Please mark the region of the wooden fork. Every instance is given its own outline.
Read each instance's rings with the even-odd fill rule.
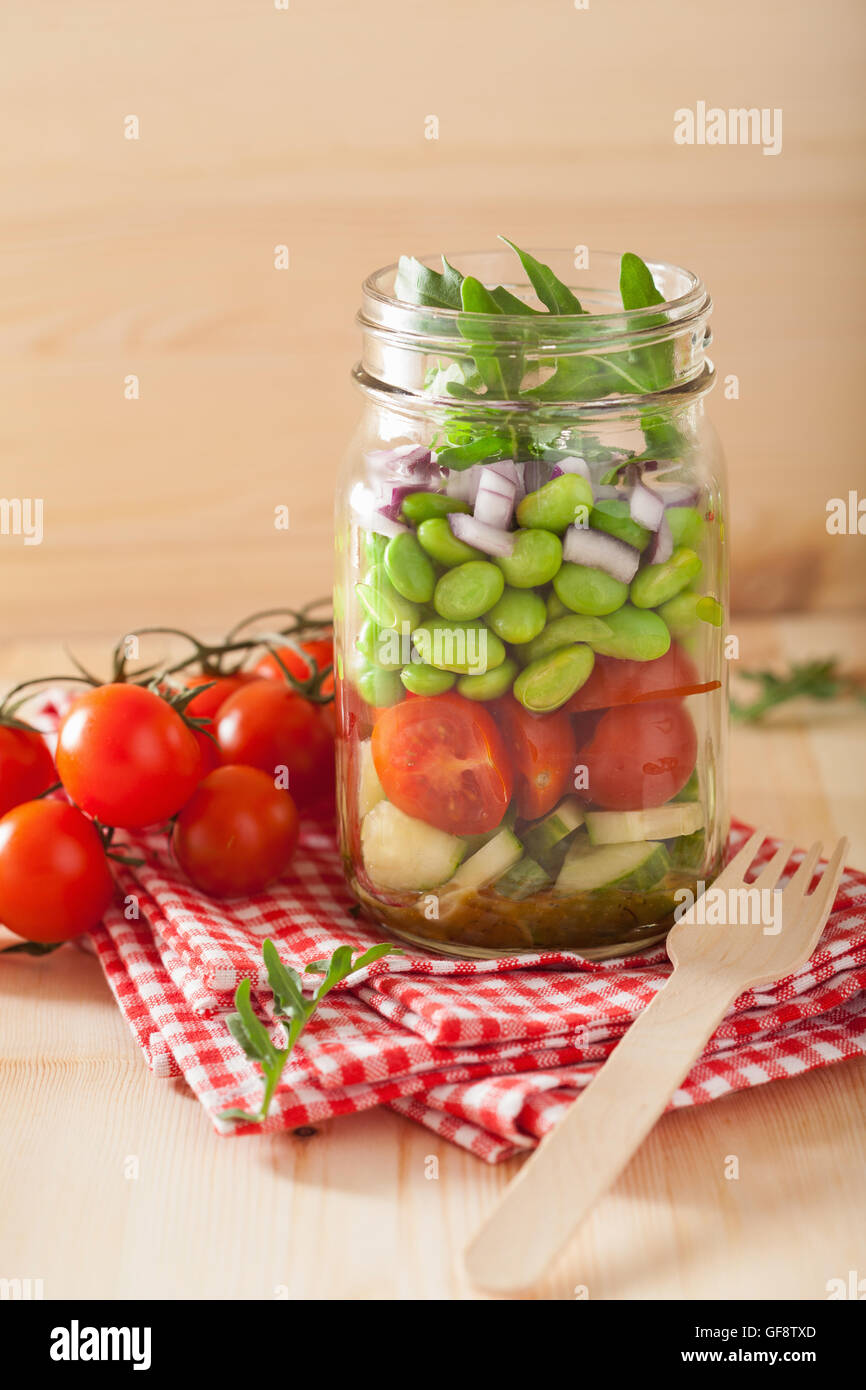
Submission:
[[[600,1195],[613,1183],[662,1113],[734,1000],[747,989],[769,984],[795,971],[811,957],[831,910],[848,847],[846,839],[840,841],[812,894],[807,892],[821,852],[820,842],[811,846],[788,884],[774,900],[781,925],[776,935],[765,930],[765,924],[709,925],[701,923],[700,899],[675,924],[667,938],[667,951],[675,970],[615,1048],[599,1072],[514,1179],[465,1251],[465,1268],[474,1285],[494,1292],[514,1292],[526,1288],[540,1277]],[[794,846],[784,843],[752,884],[744,877],[766,835],[758,830],[711,885],[729,895],[738,889],[774,890]]]

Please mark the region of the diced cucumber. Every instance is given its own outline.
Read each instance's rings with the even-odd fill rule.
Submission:
[[[484,846],[463,862],[449,884],[449,888],[468,890],[477,890],[498,879],[506,873],[523,855],[523,846],[510,830],[505,829],[500,831]]]
[[[576,797],[567,797],[542,820],[537,823],[524,836],[527,851],[533,858],[541,859],[551,851],[559,842],[579,828],[584,822],[584,811]]]
[[[706,849],[706,839],[705,830],[701,828],[692,833],[668,841],[668,848],[672,867],[679,870],[696,870],[700,868],[704,861]]]
[[[497,893],[505,897],[515,900],[525,899],[549,887],[553,879],[538,862],[528,856],[523,856],[509,871],[495,883],[494,888]]]
[[[368,813],[362,822],[361,833],[362,857],[367,874],[376,887],[398,891],[422,891],[439,886],[452,877],[465,852],[463,840],[405,814],[387,800],[380,800]]]
[[[668,803],[656,808],[618,812],[587,812],[585,819],[591,845],[596,846],[643,840],[658,840],[690,835],[704,824],[704,812],[699,802]]]
[[[358,749],[359,764],[358,783],[358,815],[361,820],[386,796],[378,777],[373,760],[371,742],[367,740],[360,743]]]
[[[700,794],[700,783],[697,769],[694,769],[684,787],[671,799],[675,802],[689,802],[698,801]]]
[[[516,808],[513,801],[507,809],[500,824],[492,830],[482,833],[463,837],[466,848],[465,859],[473,854],[497,835],[504,829],[513,829],[516,819]]]
[[[571,845],[553,890],[560,896],[608,889],[641,891],[652,887],[668,872],[669,858],[664,843],[635,841],[588,848],[584,841]]]

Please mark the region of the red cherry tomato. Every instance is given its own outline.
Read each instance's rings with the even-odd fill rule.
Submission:
[[[329,638],[306,640],[299,645],[312,657],[320,671],[327,667],[332,667],[334,662],[333,640]],[[311,674],[313,668],[292,647],[282,646],[277,649],[279,657],[290,672],[299,680],[307,680]],[[285,680],[284,674],[273,655],[269,652],[260,659],[254,668],[256,674],[262,677]],[[334,675],[332,670],[322,683],[322,694],[334,693]]]
[[[594,805],[609,810],[632,810],[662,805],[682,789],[694,769],[697,753],[697,740],[694,725],[682,703],[676,700],[657,700],[612,708],[600,717],[588,741],[578,751],[577,762],[586,766],[588,775],[588,795]]]
[[[299,830],[298,813],[291,795],[275,787],[272,777],[258,769],[246,766],[221,766],[205,777],[176,820],[171,842],[178,862],[195,886],[215,898],[257,893],[282,874],[288,866],[297,845]]]
[[[98,924],[112,900],[114,887],[99,832],[81,812],[64,801],[30,801],[14,808],[0,819],[0,922],[17,934],[31,941],[56,942],[67,940]]]
[[[502,732],[515,774],[514,795],[518,817],[526,819],[535,819],[547,814],[574,786],[575,766],[578,760],[575,735],[569,715],[563,710],[540,716],[532,715],[510,695],[496,702],[495,716]]]
[[[405,813],[455,835],[481,834],[499,825],[511,800],[513,777],[504,742],[491,714],[480,706],[451,693],[401,702],[381,712],[372,733],[372,750],[375,767],[386,796]]]
[[[201,776],[205,775],[221,764],[219,748],[215,738],[214,717],[231,695],[256,678],[250,671],[232,676],[218,677],[203,675],[188,677],[185,681],[186,688],[191,689],[201,686],[210,686],[193,698],[187,706],[187,712],[196,718],[207,719],[207,724],[194,732],[201,756]]]
[[[590,677],[565,706],[572,713],[665,698],[678,698],[719,688],[720,681],[700,682],[695,664],[679,645],[673,643],[665,655],[648,662],[597,656]]]
[[[331,732],[316,706],[275,680],[258,679],[230,697],[222,707],[217,718],[217,737],[224,763],[242,764],[259,768],[273,779],[284,767],[288,774],[288,789],[298,807],[303,808],[334,794],[334,746]]]
[[[44,740],[38,732],[0,725],[0,815],[4,814],[13,807],[37,797],[58,780],[52,757]]]
[[[58,773],[71,799],[85,812],[108,826],[134,829],[161,822],[174,815],[190,797],[201,775],[201,755],[194,735],[174,709],[156,693],[145,688],[126,684],[108,684],[88,692],[73,705],[60,727],[56,757]]]

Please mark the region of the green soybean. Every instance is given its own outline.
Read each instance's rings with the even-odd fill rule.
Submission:
[[[505,586],[503,575],[495,565],[487,561],[471,561],[451,569],[437,581],[433,598],[433,606],[441,617],[451,620],[470,620],[478,618],[496,603],[502,594]]]
[[[433,564],[412,533],[404,532],[392,538],[388,543],[384,559],[386,573],[393,586],[403,598],[419,604],[428,603],[432,598],[436,580]]]
[[[536,713],[545,713],[559,708],[585,683],[592,671],[595,658],[593,650],[589,646],[578,644],[546,655],[530,663],[514,681],[513,692],[515,696],[526,709]]]
[[[675,547],[684,546],[697,550],[703,539],[707,527],[703,517],[695,508],[687,506],[667,508],[665,513]]]
[[[482,623],[475,621],[449,621],[433,618],[419,625],[412,633],[413,643],[422,661],[438,670],[450,671],[460,675],[469,674],[481,674],[502,664],[506,657],[505,647],[501,640]]]
[[[553,582],[555,592],[564,605],[574,612],[591,616],[606,616],[622,606],[628,595],[628,586],[598,568],[565,562],[554,577]]]
[[[374,565],[383,560],[388,541],[385,536],[372,532],[364,532],[363,537],[363,545],[365,556],[369,564]]]
[[[481,701],[496,699],[508,692],[518,671],[517,663],[509,657],[501,665],[482,674],[461,676],[457,682],[457,692],[466,698]]]
[[[699,621],[703,621],[717,627],[721,626],[723,618],[723,610],[716,600],[708,595],[702,595],[689,591],[683,591],[658,607],[658,612],[675,638],[685,637],[693,633]]]
[[[397,703],[404,696],[403,686],[399,677],[394,673],[371,665],[363,670],[356,681],[358,690],[365,703],[375,707],[386,707]]]
[[[444,693],[454,685],[456,678],[453,673],[436,669],[421,662],[412,661],[400,670],[400,679],[407,690],[418,696],[432,696]]]
[[[521,664],[527,664],[560,648],[582,642],[592,644],[610,635],[610,629],[605,618],[581,615],[569,613],[548,623],[542,632],[532,640],[517,648],[516,654]]]
[[[591,528],[605,532],[643,552],[649,543],[652,533],[631,518],[628,502],[618,499],[606,499],[596,503],[589,516],[589,524]]]
[[[357,597],[368,616],[379,628],[399,628],[405,621],[410,628],[416,625],[421,615],[419,606],[403,597],[391,583],[383,564],[376,564],[365,575],[363,582],[356,585]]]
[[[562,545],[558,536],[546,529],[524,529],[514,532],[514,547],[510,556],[497,559],[496,563],[502,572],[508,585],[515,588],[524,589],[543,585],[552,579],[562,564]]]
[[[667,601],[686,588],[699,573],[703,563],[694,551],[684,546],[674,550],[669,560],[638,571],[631,583],[630,600],[636,607],[644,609],[654,608]]]
[[[399,670],[404,663],[405,657],[401,652],[401,638],[394,628],[380,628],[368,618],[362,625],[355,642],[356,648],[368,662],[385,670]]]
[[[562,616],[566,616],[571,610],[565,605],[553,589],[547,594],[546,605],[548,619],[552,620]]]
[[[577,521],[585,522],[593,503],[592,487],[586,478],[576,474],[563,473],[524,497],[517,506],[517,520],[520,527],[539,528],[560,534]]]
[[[429,519],[444,517],[451,513],[468,513],[471,509],[467,502],[438,493],[419,492],[406,495],[402,504],[402,513],[406,520],[416,526]]]
[[[593,647],[597,654],[618,658],[645,661],[653,660],[667,653],[671,640],[670,633],[663,619],[655,612],[638,609],[628,604],[606,617],[605,621],[611,631],[609,636],[593,641]]]
[[[506,587],[498,602],[485,615],[485,621],[503,641],[516,644],[528,643],[542,631],[548,618],[544,600],[533,590],[522,590]]]
[[[432,559],[443,566],[448,568],[462,564],[474,559],[485,560],[484,553],[455,537],[446,518],[440,517],[423,521],[417,528],[417,538],[422,547]]]

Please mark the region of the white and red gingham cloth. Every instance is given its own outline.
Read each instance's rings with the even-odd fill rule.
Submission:
[[[537,1143],[591,1078],[628,1026],[664,983],[670,968],[662,946],[641,955],[594,963],[556,950],[495,960],[429,959],[414,951],[384,958],[333,991],[316,1013],[287,1064],[265,1130],[295,1128],[383,1103],[492,1163]],[[119,872],[121,896],[92,939],[110,985],[151,1069],[161,1077],[184,1077],[221,1133],[256,1133],[256,1127],[226,1124],[217,1117],[227,1107],[256,1110],[262,1091],[261,1073],[236,1045],[225,1025],[239,979],[251,977],[255,1005],[282,1046],[261,957],[261,940],[271,935],[285,962],[301,970],[345,942],[361,949],[386,938],[375,926],[353,916],[331,822],[307,822],[290,874],[279,885],[246,901],[215,903],[193,890],[171,859],[164,836],[130,842],[147,864]],[[671,1102],[684,1107],[866,1052],[866,876],[848,868],[819,949],[805,969],[767,989],[742,995]],[[740,847],[748,829],[735,824],[730,848]],[[779,842],[767,841],[760,859],[768,860]],[[803,856],[793,854],[790,873]]]

